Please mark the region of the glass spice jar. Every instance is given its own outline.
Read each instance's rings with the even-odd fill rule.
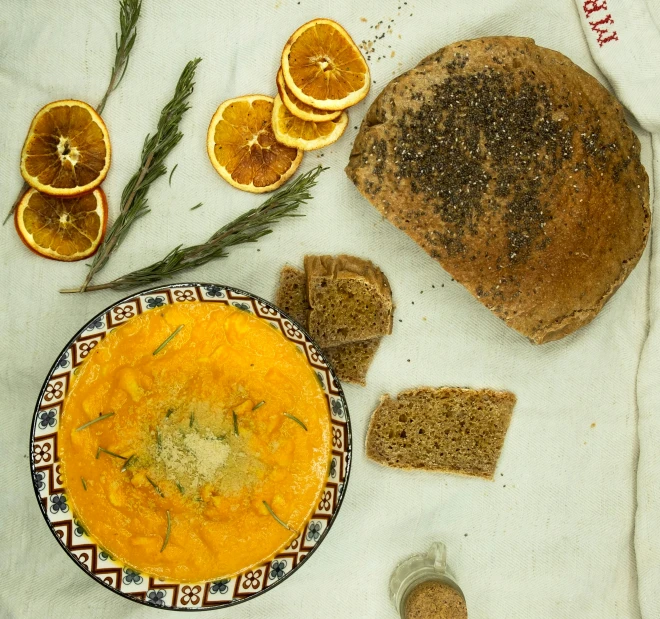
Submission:
[[[390,598],[402,619],[406,619],[406,604],[411,593],[421,584],[430,581],[439,582],[453,589],[464,599],[464,595],[447,566],[446,559],[447,552],[446,547],[442,542],[434,542],[427,553],[414,555],[405,560],[397,566],[390,580]]]

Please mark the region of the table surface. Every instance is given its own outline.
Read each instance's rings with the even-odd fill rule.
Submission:
[[[201,268],[180,279],[225,283],[272,299],[280,268],[286,263],[300,266],[305,253],[350,253],[370,258],[388,274],[397,306],[393,336],[385,338],[370,371],[367,387],[346,386],[355,439],[353,469],[342,512],[319,550],[296,575],[267,594],[223,613],[238,618],[396,617],[387,597],[388,578],[398,562],[440,540],[448,544],[450,565],[466,595],[471,619],[639,618],[633,546],[637,446],[635,384],[638,361],[646,333],[649,251],[593,324],[559,342],[535,347],[510,329],[478,303],[410,239],[388,223],[356,191],[343,172],[358,127],[369,104],[391,78],[451,41],[487,35],[533,36],[538,44],[560,50],[603,82],[589,54],[573,1],[391,0],[342,1],[329,5],[311,0],[264,0],[231,4],[214,0],[145,0],[138,37],[124,81],[103,112],[113,143],[113,165],[104,186],[114,216],[123,186],[137,166],[141,147],[187,60],[201,55],[192,107],[181,124],[184,137],[167,162],[178,166],[170,187],[164,178],[149,191],[150,214],[136,224],[99,279],[106,280],[158,258],[178,244],[199,242],[236,215],[261,203],[262,198],[233,190],[213,171],[205,152],[206,127],[216,107],[224,99],[252,92],[274,93],[279,54],[287,37],[302,23],[322,13],[340,21],[357,41],[375,40],[371,61],[374,82],[368,99],[350,110],[350,128],[335,146],[306,154],[301,169],[327,165],[303,218],[285,221],[258,244],[233,249],[229,257]],[[44,376],[61,348],[87,319],[123,295],[120,291],[61,296],[57,290],[80,283],[87,269],[83,263],[65,264],[40,259],[25,249],[10,224],[0,229],[0,312],[4,343],[0,363],[4,407],[0,475],[5,497],[0,513],[0,617],[142,617],[156,613],[106,591],[76,567],[53,539],[35,503],[29,471],[28,440],[33,408]],[[0,193],[4,211],[21,186],[17,162],[27,127],[35,112],[49,100],[79,98],[96,104],[107,84],[117,20],[117,0],[87,1],[5,0],[0,18],[0,102],[4,120],[0,138]],[[366,460],[363,446],[368,420],[381,395],[420,385],[508,388],[519,397],[494,482],[460,477],[388,470]],[[650,139],[639,130],[644,164],[650,169]]]

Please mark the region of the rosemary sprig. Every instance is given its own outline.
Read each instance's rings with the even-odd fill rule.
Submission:
[[[290,414],[285,412],[284,416],[290,419],[298,424],[306,431],[308,431],[308,429],[304,423],[299,419],[293,415]]]
[[[82,476],[80,477],[82,485],[84,490],[87,491],[87,485],[85,480]]]
[[[183,135],[179,130],[179,124],[184,114],[190,107],[187,102],[193,91],[196,68],[201,59],[197,58],[187,64],[178,81],[173,97],[161,112],[155,135],[146,136],[142,152],[140,166],[123,190],[119,215],[111,227],[94,258],[87,275],[80,289],[73,290],[69,292],[85,292],[93,278],[107,263],[111,255],[122,242],[135,221],[149,212],[147,196],[151,183],[167,173],[165,162],[168,155],[179,142]]]
[[[137,31],[137,23],[140,15],[142,0],[120,0],[120,34],[115,36],[116,52],[115,57],[115,61],[112,68],[110,81],[103,97],[96,109],[100,115],[103,111],[110,94],[118,87],[122,80],[127,69],[131,51],[135,42]]]
[[[272,232],[271,225],[286,217],[302,216],[294,211],[312,198],[310,191],[316,184],[318,175],[326,168],[319,166],[304,174],[274,194],[257,208],[249,210],[218,230],[204,243],[187,247],[179,246],[174,249],[162,259],[148,266],[102,284],[86,286],[83,290],[90,291],[109,289],[125,289],[152,284],[173,276],[183,271],[203,265],[212,260],[226,257],[229,247],[255,241]],[[61,292],[80,292],[81,290],[61,290]]]
[[[163,493],[157,484],[152,479],[147,476],[145,476],[147,480],[153,487],[160,496],[164,498],[164,494]]]
[[[135,454],[134,454],[129,457],[128,458],[124,464],[121,469],[121,472],[125,472],[129,467],[137,458]]]
[[[268,503],[264,499],[263,503],[266,508],[270,514],[281,526],[294,533],[298,534],[298,531],[297,531],[291,527],[277,516]]]
[[[127,458],[99,446],[97,450],[96,457],[96,459],[98,459],[101,453],[105,453],[110,456],[123,460],[127,460]]]
[[[75,431],[77,432],[82,430],[98,422],[113,416],[116,414],[114,412],[110,412],[102,415],[90,421],[85,423],[78,427]]]
[[[174,332],[173,332],[156,348],[152,354],[155,356],[164,349],[175,336],[180,332],[184,325],[182,324],[177,327]]]
[[[265,404],[265,401],[262,400],[255,405],[252,410],[256,410]]]
[[[239,436],[238,422],[238,418],[236,413],[234,412],[236,411],[232,411],[233,419],[233,427],[235,436]]]
[[[108,87],[96,110],[101,115],[109,96],[119,85],[126,71],[128,64],[129,56],[135,41],[137,32],[137,22],[140,15],[142,0],[120,0],[120,31],[119,36],[115,35],[116,49],[115,62],[114,62]],[[13,214],[25,192],[30,188],[28,183],[24,182],[15,201],[3,222],[3,226]]]
[[[162,553],[167,545],[169,541],[171,530],[171,519],[169,510],[166,512],[167,516],[167,529],[165,538],[162,546],[160,552]]]

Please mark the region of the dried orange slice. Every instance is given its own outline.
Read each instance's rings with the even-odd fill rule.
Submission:
[[[368,66],[360,51],[346,31],[337,23],[328,19],[315,19],[303,25],[290,37],[285,46],[282,55],[281,65],[285,81],[297,99],[315,108],[327,110],[342,110],[360,101],[367,95],[370,85],[370,74]]]
[[[108,216],[107,199],[102,189],[98,188],[92,192],[72,198],[65,198],[44,194],[34,189],[25,192],[15,212],[14,220],[16,229],[23,243],[32,251],[48,258],[63,261],[76,261],[94,255],[105,235]]]
[[[290,147],[278,142],[273,132],[272,123],[273,98],[262,95],[248,95],[225,101],[219,106],[212,119],[208,130],[207,141],[207,152],[212,164],[221,177],[234,187],[253,193],[262,193],[274,190],[280,186],[294,174],[302,159],[303,153],[294,147]]]
[[[344,132],[348,123],[348,114],[344,111],[336,120],[315,123],[310,121],[305,121],[292,114],[284,105],[278,94],[273,103],[273,129],[276,139],[283,144],[305,151],[319,149],[337,141]]]
[[[319,122],[333,120],[341,114],[341,110],[332,111],[330,110],[320,110],[306,104],[296,98],[286,84],[281,68],[278,71],[276,80],[279,95],[283,103],[292,114],[303,120],[315,122]]]
[[[111,150],[108,132],[103,120],[93,108],[84,102],[72,100],[63,100],[49,103],[38,112],[31,123],[21,156],[21,172],[26,183],[44,193],[60,196],[74,196],[93,190],[103,181],[110,167]]]

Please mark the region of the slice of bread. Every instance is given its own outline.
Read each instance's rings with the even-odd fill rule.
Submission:
[[[328,347],[323,349],[335,370],[340,381],[353,383],[366,386],[366,375],[380,344],[381,338],[374,338],[374,339],[357,342],[353,342],[333,347]]]
[[[334,368],[340,381],[366,385],[366,375],[380,343],[380,337],[370,340],[354,342],[333,347],[327,347],[323,349]],[[276,295],[276,305],[307,330],[308,327],[308,319],[311,309],[307,300],[305,273],[301,270],[287,265],[281,270],[279,286]]]
[[[516,400],[515,395],[509,392],[486,389],[473,389],[446,387],[437,388],[426,387],[402,391],[395,400],[386,395],[382,397],[380,404],[373,414],[367,436],[366,448],[368,457],[381,464],[398,468],[431,470],[475,476],[492,479],[504,441]]]
[[[279,285],[276,294],[275,301],[277,306],[307,330],[308,325],[308,319],[310,308],[307,301],[306,286],[306,280],[304,272],[292,266],[286,265],[281,269]]]
[[[405,604],[404,619],[467,619],[468,615],[465,600],[459,591],[449,585],[437,580],[428,580],[418,585],[409,593]]]
[[[327,347],[375,338],[391,333],[393,309],[391,290],[387,279],[380,269],[367,260],[345,255],[335,256],[305,256],[308,301],[311,307],[308,324],[310,333],[322,347]]]

